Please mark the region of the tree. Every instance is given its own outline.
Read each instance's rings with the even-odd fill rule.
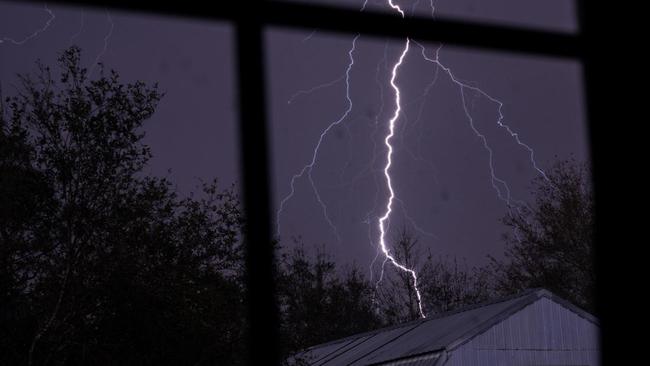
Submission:
[[[57,77],[39,61],[36,75],[20,75],[16,95],[5,99],[0,112],[0,321],[0,364],[54,365],[239,364],[242,356],[242,332],[245,327],[244,294],[242,283],[241,236],[244,220],[234,188],[219,189],[216,180],[204,185],[202,198],[179,198],[167,179],[143,176],[142,171],[151,156],[149,147],[143,144],[142,124],[151,117],[163,95],[155,84],[150,87],[139,81],[123,85],[116,71],[105,72],[100,66],[100,77],[89,80],[86,69],[80,66],[81,50],[72,46],[59,56]]]
[[[486,301],[494,297],[494,293],[490,290],[488,278],[481,274],[480,268],[468,268],[466,264],[459,264],[458,259],[440,256],[435,260],[430,253],[420,274],[422,285],[423,300],[429,315],[441,313],[454,310]]]
[[[503,235],[508,246],[503,260],[493,259],[490,270],[495,274],[497,290],[503,293],[510,293],[533,287],[543,287],[570,301],[576,305],[593,312],[595,308],[594,298],[595,278],[593,255],[594,202],[592,192],[590,168],[585,164],[579,164],[572,160],[557,162],[547,174],[548,179],[539,176],[534,182],[535,204],[531,207],[527,206],[512,210],[502,221],[512,231]]]
[[[422,306],[426,316],[452,310],[486,300],[491,297],[486,279],[478,270],[460,266],[455,258],[451,260],[446,257],[439,256],[435,257],[430,252],[423,258],[418,247],[419,240],[414,234],[403,227],[393,239],[394,245],[394,255],[398,262],[409,268],[415,269],[418,279],[418,286],[421,296]],[[417,319],[420,315],[412,275],[407,272],[396,270],[387,262],[384,269],[384,278],[377,286],[378,298],[377,302],[381,309],[381,316],[387,324],[397,324]]]
[[[343,273],[338,269],[335,262],[320,248],[312,258],[305,253],[304,246],[298,245],[293,250],[283,253],[279,271],[278,288],[281,313],[281,333],[284,343],[284,352],[287,356],[307,347],[373,329],[381,325],[380,320],[373,310],[371,299],[373,289],[355,265]]]
[[[381,269],[377,283],[375,285],[376,297],[375,302],[379,309],[386,323],[391,324],[397,324],[409,321],[414,320],[420,317],[417,295],[415,291],[414,280],[411,273],[395,269],[392,264],[384,259],[382,263]],[[420,273],[421,263],[418,259],[420,258],[417,245],[419,241],[403,227],[393,238],[394,243],[392,252],[397,262]],[[419,287],[423,286],[420,279]]]
[[[31,303],[26,291],[32,288],[36,274],[33,265],[39,260],[38,256],[31,261],[29,254],[39,250],[39,242],[47,238],[49,229],[53,224],[52,218],[47,214],[55,208],[52,190],[43,174],[32,167],[31,162],[33,151],[26,138],[26,132],[14,126],[10,128],[3,117],[5,113],[3,105],[0,101],[0,321],[0,351],[7,359],[24,361],[27,354],[24,347],[32,335],[30,329],[35,321],[33,315],[29,310]]]

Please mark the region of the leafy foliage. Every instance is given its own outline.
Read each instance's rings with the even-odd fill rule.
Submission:
[[[538,178],[534,183],[536,201],[532,207],[525,207],[505,217],[502,222],[513,230],[504,236],[507,243],[506,260],[500,261],[494,260],[488,271],[496,277],[496,291],[503,293],[511,293],[533,287],[543,287],[587,310],[593,312],[595,308],[594,297],[595,277],[593,254],[594,203],[591,183],[591,172],[588,166],[569,160],[557,162],[547,175],[548,179]]]
[[[36,76],[20,76],[21,86],[16,95],[5,100],[0,128],[0,247],[1,319],[0,352],[3,364],[54,365],[71,364],[118,365],[238,363],[244,319],[241,279],[241,232],[244,222],[233,187],[220,191],[215,181],[204,186],[204,199],[179,198],[167,179],[142,177],[141,171],[151,156],[149,147],[143,144],[141,127],[152,115],[163,94],[141,82],[122,85],[116,72],[103,73],[97,80],[89,80],[80,65],[80,49],[72,47],[60,55],[58,78],[54,78],[50,69],[39,63]]]
[[[372,295],[372,288],[357,268],[353,267],[343,274],[337,272],[336,263],[321,249],[317,251],[314,258],[308,257],[303,246],[297,246],[294,250],[284,254],[282,259],[279,282],[279,300],[282,311],[282,337],[285,343],[286,353],[335,339],[370,330],[382,324],[379,317],[373,312]]]

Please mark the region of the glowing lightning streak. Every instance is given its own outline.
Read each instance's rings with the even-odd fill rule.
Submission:
[[[317,31],[318,30],[313,30],[309,35],[302,40],[302,42],[306,42],[312,38]]]
[[[377,160],[377,144],[375,137],[378,131],[379,121],[384,109],[384,90],[379,78],[380,67],[382,64],[386,66],[387,51],[388,47],[388,41],[385,47],[384,55],[377,65],[376,72],[375,81],[378,87],[380,98],[379,96],[380,104],[379,109],[374,118],[369,124],[374,128],[370,136],[370,140],[372,144],[372,156],[369,163],[349,180],[339,185],[341,187],[349,186],[353,187],[362,178],[370,172],[373,173],[380,170],[375,169],[374,167]],[[377,198],[379,189],[376,177],[373,176],[377,189],[375,196],[373,208],[366,213],[366,219],[362,222],[369,225],[369,216],[375,211],[377,204]]]
[[[397,75],[397,71],[401,65],[405,56],[409,49],[410,41],[407,37],[406,43],[397,63],[393,66],[391,79],[390,83],[395,92],[395,100],[396,108],[393,116],[389,121],[389,133],[384,140],[386,146],[388,150],[387,157],[387,163],[384,169],[384,174],[389,192],[389,196],[384,215],[378,219],[380,233],[379,242],[380,247],[385,257],[396,267],[401,270],[410,274],[413,279],[413,285],[417,298],[418,306],[421,317],[425,317],[422,306],[421,295],[417,285],[418,280],[417,275],[414,270],[406,267],[398,262],[390,253],[387,247],[385,238],[386,234],[386,223],[392,212],[392,206],[395,195],[392,185],[391,177],[389,171],[392,164],[392,158],[393,148],[390,141],[394,135],[395,127],[395,123],[399,117],[401,109],[400,96],[400,91],[395,82]],[[397,10],[404,16],[403,11],[396,5],[389,1],[391,7]]]
[[[379,121],[384,109],[384,93],[383,86],[379,79],[380,66],[383,64],[384,68],[386,68],[386,63],[388,46],[388,42],[385,44],[383,57],[377,65],[375,79],[380,95],[380,106],[374,120],[374,129],[371,135],[371,141],[373,145],[373,150],[372,148],[373,155],[368,169],[370,170],[374,167],[377,155],[376,153],[377,145],[376,141],[374,137],[378,131],[377,126],[379,125]],[[378,200],[379,188],[379,184],[376,175],[373,173],[373,181],[375,185],[374,206],[366,214],[366,220],[363,222],[368,225],[368,238],[371,245],[373,245],[372,233],[370,224],[371,220],[370,218],[371,214],[375,212]],[[376,249],[376,254],[369,267],[370,271],[370,282],[372,282],[374,273],[373,272],[374,265],[381,252],[379,246],[374,246]],[[373,304],[374,302],[374,294],[373,296]],[[382,266],[382,272],[383,270],[383,264]]]
[[[379,243],[377,253],[371,264],[370,276],[372,281],[373,272],[372,268],[380,253],[384,253],[380,276],[376,286],[383,280],[385,264],[389,262],[402,271],[408,273],[413,279],[413,283],[421,316],[425,317],[422,306],[422,302],[418,286],[418,279],[415,271],[398,262],[391,254],[386,244],[385,236],[390,224],[390,216],[393,210],[392,205],[394,200],[400,202],[405,218],[410,221],[417,230],[435,238],[434,234],[426,232],[417,226],[407,213],[403,202],[397,198],[392,186],[391,177],[389,173],[392,162],[393,147],[391,141],[395,134],[395,125],[400,116],[402,109],[400,98],[400,90],[395,83],[397,72],[409,50],[410,41],[407,37],[405,46],[397,62],[393,67],[390,83],[395,92],[395,100],[396,108],[393,116],[389,121],[389,134],[385,137],[384,142],[387,148],[387,162],[383,170],[387,187],[390,193],[385,209],[384,215],[378,218],[379,236]],[[528,151],[532,165],[538,173],[548,180],[546,174],[536,163],[533,149],[521,141],[517,133],[513,131],[509,126],[503,123],[504,117],[502,111],[503,103],[480,89],[456,78],[449,67],[444,66],[439,60],[439,53],[442,45],[435,51],[435,60],[427,57],[425,47],[414,41],[422,50],[422,55],[425,60],[435,64],[448,74],[453,83],[459,86],[464,112],[475,135],[481,139],[484,147],[488,152],[492,186],[497,193],[498,198],[504,201],[511,208],[511,202],[517,203],[517,209],[526,204],[512,199],[510,188],[505,180],[498,178],[494,165],[493,152],[487,141],[486,136],[479,132],[474,125],[474,120],[468,108],[466,97],[466,90],[479,94],[497,105],[498,114],[497,125],[506,130],[511,137],[522,147]],[[317,200],[322,207],[325,218],[339,239],[337,231],[327,213],[327,208],[320,196],[311,175],[320,146],[325,136],[333,126],[340,124],[347,116],[352,108],[352,103],[349,93],[349,73],[354,61],[352,54],[355,49],[355,43],[359,35],[352,41],[352,47],[349,52],[350,60],[345,76],[346,84],[346,97],[348,101],[348,108],[340,119],[328,126],[322,133],[313,154],[311,162],[304,166],[302,170],[291,178],[291,192],[283,199],[277,212],[277,233],[280,234],[280,216],[285,204],[294,194],[295,190],[294,185],[296,180],[307,174]],[[290,98],[289,103],[302,94],[308,94],[320,89],[333,85],[343,78],[342,77],[308,90],[299,91]],[[388,5],[403,17],[405,13],[399,6],[388,0]],[[434,80],[425,90],[423,97],[427,95],[437,78],[438,67]],[[430,0],[431,16],[435,16],[434,0]],[[422,111],[421,107],[414,125],[419,122]],[[370,215],[374,208],[366,216],[366,224],[370,223]],[[411,7],[413,13],[420,1],[419,0]],[[368,236],[372,243],[371,227],[369,225]],[[368,0],[364,0],[361,12],[366,8]],[[365,172],[362,172],[352,180],[352,184]],[[373,159],[368,168],[372,168],[375,157],[373,148]],[[314,32],[304,40],[310,39]]]
[[[480,88],[469,85],[458,80],[453,73],[450,68],[442,64],[439,60],[438,52],[434,60],[426,55],[426,50],[424,46],[414,41],[422,49],[422,57],[427,61],[435,64],[444,71],[459,88],[461,93],[461,98],[465,114],[475,135],[482,140],[484,148],[488,151],[489,159],[489,165],[492,185],[500,199],[510,207],[512,200],[521,205],[524,203],[512,199],[510,189],[507,183],[496,175],[493,160],[493,151],[488,144],[485,136],[478,131],[474,125],[474,121],[467,107],[465,95],[465,89],[473,91],[483,96],[494,103],[498,105],[498,112],[499,116],[497,122],[498,126],[505,129],[515,141],[529,152],[531,164],[545,179],[548,179],[544,171],[539,168],[534,158],[534,150],[529,146],[520,140],[517,133],[513,132],[509,127],[503,123],[504,116],[502,112],[503,103],[495,98],[486,93]],[[499,185],[505,190],[505,198],[503,193]]]
[[[402,209],[404,218],[408,221],[409,221],[414,230],[415,230],[421,234],[432,238],[439,241],[439,237],[435,234],[431,232],[427,231],[419,226],[413,218],[408,214],[404,201],[395,197],[395,200],[400,203],[400,205]]]
[[[109,29],[105,37],[104,38],[104,45],[102,51],[97,55],[95,60],[90,71],[89,70],[88,76],[92,75],[93,72],[98,64],[98,63],[100,59],[106,52],[108,47],[108,43],[111,36],[114,28],[114,24],[111,17],[109,12],[107,10],[106,12],[107,20],[110,24]]]
[[[399,5],[393,4],[392,0],[389,0],[388,3],[390,7],[396,10],[401,14],[402,18],[404,18],[405,14],[404,12]],[[408,49],[408,42],[409,40],[407,38],[407,44],[406,48]]]
[[[331,129],[343,122],[351,112],[353,104],[350,95],[350,72],[354,64],[354,59],[353,54],[356,48],[356,42],[360,35],[357,35],[353,40],[351,48],[348,53],[350,61],[346,70],[345,78],[346,84],[346,98],[348,103],[348,107],[339,119],[329,125],[321,134],[312,155],[311,162],[304,166],[298,174],[293,175],[290,185],[290,193],[281,201],[280,206],[276,214],[277,232],[278,237],[280,234],[280,219],[286,202],[292,198],[295,192],[295,181],[306,174],[318,202],[321,206],[325,218],[340,243],[340,238],[336,227],[329,217],[326,206],[322,200],[311,174],[316,162],[317,157],[322,143],[325,137]]]
[[[19,41],[9,37],[4,37],[0,38],[0,44],[7,42],[11,43],[15,45],[22,45],[34,38],[49,28],[53,20],[56,18],[54,13],[47,7],[47,4],[44,5],[44,10],[49,14],[50,18],[46,22],[43,27],[35,31],[30,35]]]
[[[82,12],[81,17],[81,22],[79,30],[73,35],[71,37],[69,41],[69,44],[73,44],[74,40],[79,37],[83,31],[85,23],[85,14],[86,13]]]
[[[295,93],[288,99],[287,104],[291,104],[299,97],[303,95],[307,95],[319,90],[322,89],[329,87],[343,80],[346,76],[347,75],[343,75],[331,81],[316,86],[309,89],[301,90],[300,90]]]
[[[421,121],[426,101],[431,89],[437,82],[439,75],[439,68],[436,68],[433,80],[426,86],[422,95],[407,104],[408,105],[417,103],[421,100],[416,118],[413,123],[407,124],[405,122],[401,135],[401,148],[405,152],[415,161],[425,164],[433,174],[433,178],[436,184],[439,184],[438,175],[438,170],[433,163],[422,156],[421,147],[422,138],[424,134],[420,133],[417,140],[418,152],[417,154],[404,142],[405,138],[411,130],[415,128]],[[404,211],[404,216],[413,224],[414,228],[416,225],[413,219],[409,218],[404,205],[403,207]],[[436,236],[428,232],[428,236],[436,237]],[[424,233],[424,231],[416,228],[419,232]],[[436,53],[440,50],[442,46],[439,46]],[[406,120],[406,112],[403,112]]]
[[[422,306],[422,301],[417,282],[417,275],[414,270],[408,268],[398,262],[390,253],[385,241],[386,231],[386,225],[392,211],[392,203],[395,198],[395,193],[393,189],[389,171],[392,164],[392,158],[393,148],[390,142],[395,133],[395,123],[399,117],[401,109],[400,96],[400,91],[395,82],[397,76],[397,72],[409,50],[410,41],[407,37],[405,46],[397,62],[393,67],[390,83],[395,92],[395,100],[396,108],[393,116],[389,121],[389,134],[385,137],[384,142],[388,150],[387,155],[387,163],[383,171],[386,179],[387,187],[390,193],[384,215],[378,219],[380,236],[379,237],[379,246],[386,259],[382,263],[381,275],[375,286],[379,286],[383,278],[385,264],[389,261],[397,268],[410,274],[413,279],[413,284],[416,295],[420,315],[424,318],[425,316]],[[398,11],[403,18],[406,14],[400,7],[389,0],[388,3],[390,7]],[[368,1],[366,0],[362,6],[361,11],[365,9]],[[376,256],[371,265],[377,260]]]
[[[491,96],[479,88],[460,81],[452,74],[450,68],[443,66],[439,59],[439,53],[442,45],[436,50],[435,59],[427,58],[424,46],[416,42],[422,48],[422,55],[424,59],[439,66],[436,70],[436,76],[440,67],[444,69],[454,83],[459,86],[464,111],[472,129],[477,137],[481,139],[485,148],[488,152],[489,156],[489,166],[491,174],[491,182],[494,189],[496,190],[498,198],[502,200],[507,204],[509,215],[512,215],[511,209],[512,209],[510,193],[510,189],[505,181],[500,179],[496,176],[493,164],[493,152],[487,143],[487,138],[475,128],[472,117],[467,108],[467,104],[465,98],[465,88],[469,89],[498,105],[498,114],[497,125],[507,131],[512,138],[514,138],[517,144],[525,148],[530,153],[530,161],[533,167],[548,182],[548,178],[544,171],[538,167],[534,157],[534,152],[532,148],[520,140],[518,134],[512,131],[511,128],[503,123],[504,116],[502,112],[503,103],[497,99]],[[505,188],[507,192],[507,199],[503,197],[500,190],[495,183],[495,181],[502,184]],[[526,203],[521,201],[511,200],[517,203],[516,209],[521,212],[521,207],[523,206],[530,209]],[[433,0],[430,0],[431,17],[435,18],[435,9]],[[518,231],[515,229],[513,233],[517,241],[521,241]],[[425,96],[428,92],[429,91],[425,91]]]

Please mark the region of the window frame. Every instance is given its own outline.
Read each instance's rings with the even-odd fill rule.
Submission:
[[[587,118],[592,160],[600,162],[600,157],[597,153],[601,143],[596,137],[606,119],[603,113],[608,95],[595,87],[600,70],[604,70],[599,61],[597,38],[595,32],[596,10],[605,8],[585,0],[577,0],[578,32],[574,34],[464,21],[415,17],[402,18],[398,15],[372,11],[360,12],[355,10],[321,5],[262,0],[230,1],[214,6],[205,1],[177,2],[120,0],[116,1],[60,0],[49,2],[98,8],[107,6],[115,9],[171,16],[178,16],[228,22],[235,27],[235,63],[238,67],[239,137],[244,208],[246,215],[246,272],[249,309],[248,352],[250,365],[276,365],[280,363],[278,332],[278,311],[274,296],[274,262],[271,205],[271,174],[268,132],[264,32],[269,27],[308,29],[316,28],[328,32],[351,35],[357,33],[395,38],[410,38],[478,49],[578,60],[583,68]],[[599,239],[604,230],[596,224],[596,267],[599,273],[606,249]],[[600,289],[597,298],[600,310],[608,306],[602,302],[607,298]],[[607,360],[607,343],[601,334],[602,360]],[[609,322],[600,313],[601,331]],[[594,166],[594,178],[597,183],[601,171]],[[601,222],[601,209],[596,209],[597,222]],[[594,191],[600,200],[597,184]]]

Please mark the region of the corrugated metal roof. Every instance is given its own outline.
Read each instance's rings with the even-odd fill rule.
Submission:
[[[567,306],[566,302],[544,289],[531,289],[517,295],[448,312],[396,326],[381,329],[349,337],[310,348],[299,354],[311,360],[310,364],[316,366],[396,364],[400,362],[405,365],[419,366],[435,364],[437,357],[431,357],[442,350],[453,348],[478,334],[542,297],[550,298]],[[571,310],[588,319],[595,322],[595,317],[569,304]]]
[[[345,352],[350,346],[359,341],[359,338],[349,338],[343,340],[335,341],[306,352],[303,352],[296,355],[298,357],[308,357],[309,362],[312,364],[316,364],[322,360],[333,355],[341,352]]]
[[[429,354],[421,356],[411,357],[406,359],[402,359],[379,364],[378,366],[435,366],[442,355],[439,351],[438,353]]]
[[[363,359],[391,343],[416,329],[421,324],[412,324],[407,326],[394,328],[375,333],[371,336],[367,337],[365,341],[347,352],[335,358],[331,358],[328,362],[320,364],[320,366],[331,365],[350,365],[358,363],[357,361]]]

